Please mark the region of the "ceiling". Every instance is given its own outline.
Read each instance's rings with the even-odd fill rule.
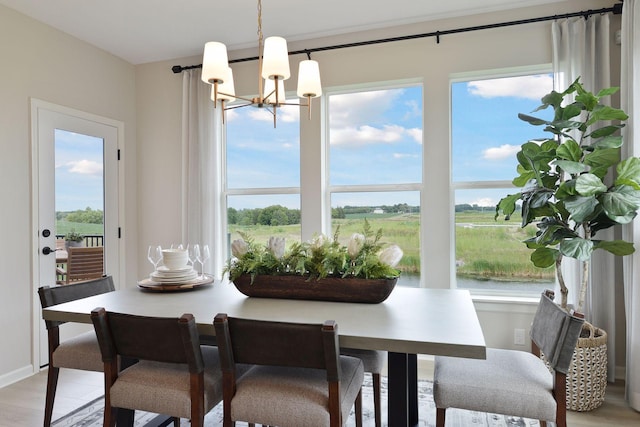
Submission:
[[[257,46],[257,0],[10,0],[0,0],[2,4],[96,46],[133,64],[152,62],[201,54],[204,42],[216,40],[225,43],[230,51]],[[290,42],[439,19],[566,1],[562,0],[448,0],[444,1],[414,0],[265,0],[262,6],[263,32],[265,36],[276,35],[285,36]]]

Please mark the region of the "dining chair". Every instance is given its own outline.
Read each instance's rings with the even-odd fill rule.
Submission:
[[[524,417],[539,420],[542,427],[549,421],[555,422],[558,427],[566,427],[566,376],[584,320],[581,314],[568,312],[553,302],[553,292],[545,291],[542,295],[531,328],[532,352],[487,348],[486,359],[470,359],[439,356],[435,358],[433,393],[436,407],[436,427],[444,427],[446,408],[454,408]],[[545,355],[548,365],[540,358],[540,351]]]
[[[53,409],[60,368],[66,368],[102,372],[103,364],[96,336],[93,330],[89,331],[70,339],[60,342],[60,326],[63,322],[45,320],[48,337],[48,356],[49,362],[45,405],[44,426],[48,427],[51,423]],[[46,308],[55,305],[87,297],[114,291],[115,287],[111,276],[106,276],[98,279],[66,285],[54,286],[44,286],[37,289],[42,308]]]
[[[373,387],[374,412],[375,422],[375,427],[382,427],[381,396],[381,375],[384,368],[387,357],[387,351],[341,348],[339,354],[354,357],[356,357],[362,360],[365,373],[370,373],[372,377]],[[359,403],[356,400],[356,405]]]
[[[104,426],[114,427],[119,409],[139,410],[171,416],[175,426],[180,426],[180,418],[190,419],[192,427],[203,427],[205,414],[222,400],[222,376],[217,348],[210,346],[201,346],[194,317],[190,314],[183,314],[180,318],[150,317],[108,312],[103,308],[99,307],[90,312],[104,363],[105,396]],[[137,361],[119,372],[117,364],[118,355],[124,360],[133,359]]]
[[[322,324],[303,324],[233,318],[222,313],[215,316],[214,323],[220,355],[223,379],[223,427],[231,427],[237,421],[283,427],[297,427],[342,426],[355,402],[360,400],[364,373],[361,359],[339,355],[337,324],[333,321],[327,321]],[[242,378],[238,378],[236,371],[238,363],[254,365]],[[362,426],[362,413],[356,411],[356,426]]]
[[[66,269],[57,273],[65,275],[65,283],[70,283],[75,281],[88,280],[101,277],[104,273],[104,247],[99,246],[95,247],[69,247],[67,251],[68,255]]]

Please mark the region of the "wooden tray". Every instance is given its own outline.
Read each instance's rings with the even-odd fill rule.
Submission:
[[[246,296],[253,297],[316,300],[342,302],[371,303],[379,303],[385,300],[394,288],[398,278],[386,279],[337,278],[331,277],[318,280],[300,276],[281,276],[261,275],[257,276],[252,284],[250,275],[245,274],[233,281],[237,289]]]
[[[210,285],[214,280],[212,275],[205,274],[203,278],[197,278],[189,281],[173,283],[165,282],[156,282],[148,278],[142,280],[137,283],[138,287],[144,290],[159,292],[175,292],[192,290],[204,286]]]

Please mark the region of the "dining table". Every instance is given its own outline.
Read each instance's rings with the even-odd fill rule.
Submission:
[[[412,288],[397,286],[385,301],[374,304],[248,297],[239,292],[230,281],[223,279],[204,286],[181,292],[156,292],[133,286],[107,293],[49,307],[43,310],[43,319],[91,324],[90,313],[94,308],[103,307],[108,311],[144,316],[165,317],[178,317],[188,312],[195,317],[200,336],[215,336],[213,321],[216,314],[225,313],[232,317],[270,321],[306,323],[320,323],[331,319],[337,322],[340,347],[388,351],[388,425],[395,427],[413,426],[418,425],[417,354],[439,355],[481,359],[486,357],[486,346],[482,330],[469,291],[453,289]]]

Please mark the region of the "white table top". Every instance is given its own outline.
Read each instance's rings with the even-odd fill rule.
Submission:
[[[136,288],[130,288],[50,307],[43,310],[43,318],[50,320],[90,323],[90,311],[97,307],[103,307],[109,311],[147,316],[178,317],[184,313],[191,313],[195,317],[200,333],[214,336],[213,319],[217,313],[226,313],[230,316],[252,319],[307,323],[321,323],[328,319],[337,321],[341,347],[385,350],[399,353],[445,355],[474,358],[484,358],[486,349],[484,338],[475,309],[468,291],[396,287],[387,300],[379,304],[344,303],[260,298],[249,298],[237,291],[234,286],[226,281],[216,281],[214,285],[187,292],[174,292],[162,293],[146,292]]]

